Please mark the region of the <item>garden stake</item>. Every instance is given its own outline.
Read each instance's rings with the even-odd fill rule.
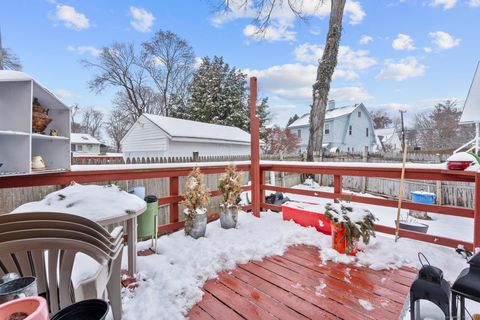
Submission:
[[[397,242],[399,237],[400,217],[401,208],[404,191],[404,186],[405,168],[407,153],[407,144],[404,144],[403,156],[402,163],[402,167],[400,183],[399,197],[398,201],[397,214],[396,224],[395,237],[395,242]]]

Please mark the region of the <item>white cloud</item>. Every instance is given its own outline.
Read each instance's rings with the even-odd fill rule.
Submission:
[[[436,46],[437,48],[441,50],[445,50],[450,49],[454,47],[459,46],[461,39],[460,38],[456,38],[446,32],[441,31],[437,31],[435,32],[430,32],[429,35],[432,39],[432,41]]]
[[[259,80],[260,90],[270,97],[284,100],[299,101],[307,105],[312,98],[312,87],[316,74],[316,65],[305,65],[297,63],[295,64],[289,64],[274,66],[261,70],[243,70],[250,76],[256,76]],[[350,87],[334,88],[330,89],[330,98],[339,101],[358,101],[367,100],[373,98],[362,87],[356,86],[348,86]]]
[[[264,30],[260,31],[258,27],[250,24],[244,28],[243,32],[246,37],[252,38],[258,41],[265,40],[270,42],[283,41],[291,41],[295,40],[296,32],[289,30],[289,26],[282,25],[276,26],[271,25],[266,27]]]
[[[57,5],[56,8],[55,18],[63,22],[66,27],[71,28],[76,30],[87,29],[90,27],[90,22],[88,18],[82,13],[77,12],[75,8],[71,6],[65,5]]]
[[[272,104],[271,107],[273,110],[278,111],[289,111],[295,109],[296,109],[297,106],[294,104]]]
[[[364,88],[356,86],[349,86],[351,87],[331,88],[329,95],[329,99],[333,99],[337,101],[362,102],[361,101],[369,100],[373,98],[368,92],[366,92]]]
[[[425,47],[423,48],[424,52],[428,53],[432,52],[432,48],[430,47]]]
[[[142,32],[147,32],[151,31],[151,28],[155,19],[155,18],[152,13],[149,12],[142,8],[135,7],[131,6],[130,9],[130,13],[132,17],[132,19],[130,22],[131,26],[136,30]]]
[[[411,111],[413,114],[425,111],[425,110],[432,109],[436,104],[441,103],[447,100],[457,101],[457,105],[462,105],[464,100],[454,97],[448,97],[444,98],[436,98],[422,99],[403,103],[395,102],[386,103],[373,106],[374,109],[390,110],[393,111],[404,110]]]
[[[365,45],[371,42],[373,42],[373,37],[366,35],[362,35],[362,36],[359,41],[360,46],[361,45]]]
[[[77,53],[82,55],[87,53],[93,56],[99,56],[101,52],[101,50],[93,46],[68,46],[67,49],[69,51]]]
[[[429,4],[430,6],[435,7],[442,6],[444,10],[448,10],[453,8],[456,5],[457,1],[458,0],[431,0]]]
[[[414,57],[408,57],[396,62],[389,60],[385,60],[385,66],[376,77],[376,79],[385,80],[389,80],[402,81],[411,78],[422,76],[426,73],[426,66],[418,63],[417,59]]]
[[[340,77],[349,80],[355,79],[359,77],[358,71],[368,69],[377,63],[375,59],[369,56],[369,51],[365,50],[355,50],[347,46],[339,46],[338,63],[333,77]],[[323,47],[309,43],[305,43],[296,47],[294,52],[297,61],[300,62],[317,65],[319,59],[321,59],[323,52]]]
[[[480,0],[469,0],[468,5],[471,7],[480,7]]]
[[[409,35],[405,34],[398,34],[397,38],[393,40],[392,45],[392,47],[396,50],[406,50],[408,51],[415,50],[414,42],[412,38]]]
[[[65,89],[58,89],[54,91],[56,92],[55,93],[59,98],[64,99],[69,99],[77,97],[70,91]]]
[[[293,30],[296,16],[286,2],[278,2],[271,13],[265,8],[260,14],[260,21],[268,15],[270,16],[270,29],[267,29],[265,39],[268,41],[290,41],[295,39],[296,34]],[[215,14],[211,20],[212,25],[219,27],[224,24],[233,20],[246,18],[253,19],[257,17],[257,9],[254,1],[234,0],[229,1],[229,10]],[[297,9],[306,17],[314,17],[323,18],[328,16],[330,12],[330,1],[325,1],[323,4],[316,1],[304,1]],[[344,13],[348,18],[349,24],[357,24],[363,21],[365,14],[359,1],[351,0],[347,0],[344,11]],[[249,37],[259,40],[256,26],[251,25],[247,25],[244,30],[244,34]],[[313,30],[314,34],[319,32]]]

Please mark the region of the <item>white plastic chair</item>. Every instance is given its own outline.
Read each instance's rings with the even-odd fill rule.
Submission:
[[[120,274],[123,233],[120,227],[115,229],[111,234],[94,222],[82,217],[59,213],[19,213],[0,216],[0,274],[10,272],[16,272],[24,276],[32,275],[37,277],[39,292],[45,292],[50,301],[51,313],[73,302],[91,298],[107,298],[107,290],[114,318],[121,319],[121,295]],[[80,258],[82,254],[89,256],[92,263],[98,263],[98,267],[93,275],[73,287],[71,280],[76,258]],[[32,247],[27,246],[18,251],[12,251],[12,245],[18,248],[20,243],[36,246]],[[65,244],[70,244],[75,246],[66,248]]]

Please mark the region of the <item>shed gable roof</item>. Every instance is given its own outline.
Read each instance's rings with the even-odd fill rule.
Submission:
[[[148,114],[143,114],[143,116],[152,122],[167,134],[173,140],[196,140],[210,140],[218,142],[232,142],[244,144],[250,144],[250,134],[237,127],[226,126],[201,122]]]

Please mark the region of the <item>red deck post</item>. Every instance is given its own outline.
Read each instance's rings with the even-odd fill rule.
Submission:
[[[176,177],[170,177],[169,180],[169,195],[172,196],[177,196],[179,193],[179,180],[178,176],[174,176]],[[174,223],[179,221],[179,208],[178,203],[171,203],[170,206],[170,223]]]
[[[334,193],[337,194],[341,194],[342,192],[342,176],[338,175],[334,175]]]
[[[480,174],[477,173],[475,177],[475,183],[474,216],[474,251],[476,248],[480,248]]]
[[[261,204],[260,177],[260,165],[259,142],[259,120],[256,114],[257,90],[257,77],[250,77],[250,123],[251,145],[251,175],[252,197],[252,208],[254,216],[259,216],[261,208],[260,209]]]

